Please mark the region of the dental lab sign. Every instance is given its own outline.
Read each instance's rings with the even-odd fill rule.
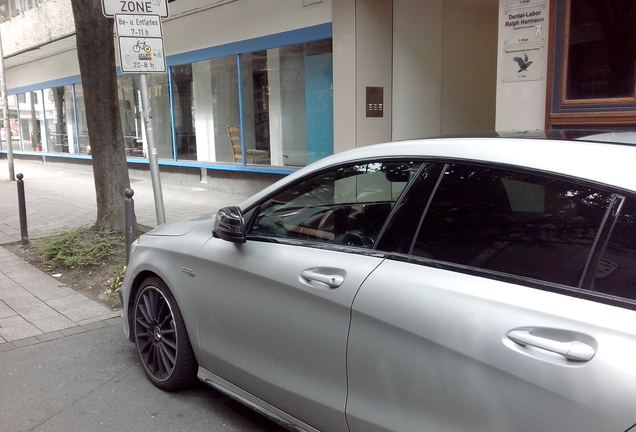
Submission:
[[[548,6],[546,0],[506,0],[504,4],[503,15],[500,19],[500,33],[503,43],[499,64],[499,76],[503,83],[525,81],[537,81],[544,80],[547,68],[547,46],[549,25],[548,14]]]
[[[118,14],[151,15],[157,15],[162,18],[166,18],[169,16],[168,11],[168,0],[102,0],[102,10],[104,15],[108,17],[113,17]]]

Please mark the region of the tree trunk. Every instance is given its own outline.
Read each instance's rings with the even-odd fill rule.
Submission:
[[[125,233],[124,206],[124,190],[130,186],[119,108],[116,71],[113,27],[114,19],[106,18],[102,13],[100,0],[71,0],[76,30],[76,41],[83,91],[93,166],[97,205],[97,215],[96,226],[114,230],[121,233]]]

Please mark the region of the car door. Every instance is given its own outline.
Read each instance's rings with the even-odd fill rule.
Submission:
[[[198,284],[197,318],[200,330],[201,367],[246,393],[248,397],[264,401],[279,414],[287,414],[318,430],[347,431],[344,413],[346,397],[346,344],[349,328],[351,303],[363,280],[381,263],[385,254],[371,249],[373,242],[397,199],[417,168],[416,164],[358,163],[318,173],[278,192],[252,210],[246,218],[254,218],[246,243],[238,244],[213,238],[201,249],[196,271]]]
[[[385,236],[379,240],[378,249],[393,251],[364,282],[355,298],[347,353],[348,381],[347,419],[351,431],[551,431],[560,430],[593,431],[625,431],[636,423],[633,405],[636,395],[636,375],[632,360],[636,352],[634,253],[635,232],[633,208],[626,214],[630,201],[611,191],[561,179],[491,167],[450,164],[445,167],[432,199],[411,189]],[[612,221],[620,209],[624,216],[610,237]]]

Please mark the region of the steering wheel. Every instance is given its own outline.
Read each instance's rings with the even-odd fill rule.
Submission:
[[[373,225],[369,219],[362,213],[350,207],[339,207],[327,210],[319,222],[318,227],[318,232],[327,232],[333,234],[335,243],[360,246],[372,246],[374,241],[367,233],[373,232]],[[336,219],[341,216],[343,219],[340,224]],[[346,212],[346,217],[342,213]]]

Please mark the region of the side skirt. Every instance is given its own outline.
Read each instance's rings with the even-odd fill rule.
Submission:
[[[320,432],[320,431],[291,416],[275,407],[258,398],[201,367],[199,367],[197,375],[198,379],[211,387],[227,396],[232,398],[245,405],[256,412],[264,416],[283,427],[293,432]]]

